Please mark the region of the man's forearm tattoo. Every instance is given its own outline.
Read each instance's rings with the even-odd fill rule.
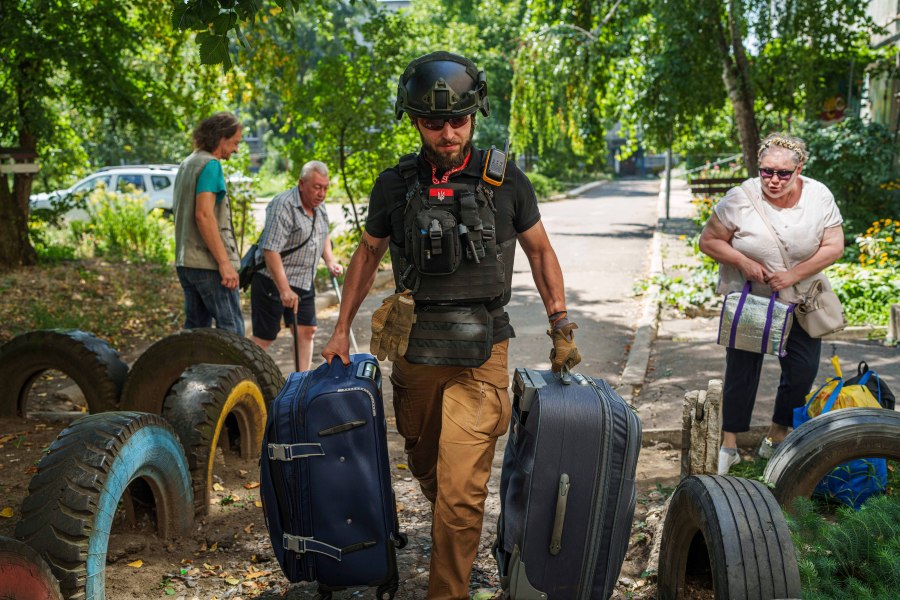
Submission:
[[[360,245],[373,254],[376,254],[377,252],[376,248],[364,238],[361,238],[360,243]]]

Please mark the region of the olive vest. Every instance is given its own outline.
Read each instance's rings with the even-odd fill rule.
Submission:
[[[173,208],[175,227],[176,255],[176,266],[205,269],[218,270],[218,265],[208,248],[200,233],[195,218],[197,181],[203,169],[214,157],[206,151],[196,150],[181,163],[174,185]],[[240,262],[233,228],[230,201],[227,195],[214,206],[214,214],[223,243],[231,263],[237,270]]]
[[[493,340],[493,319],[510,300],[516,237],[499,244],[496,235],[496,210],[493,200],[493,189],[480,180],[476,184],[444,183],[423,187],[418,179],[415,153],[400,158],[399,171],[407,185],[404,214],[404,233],[403,248],[391,241],[390,248],[395,282],[397,291],[411,290],[415,299],[417,319],[411,332],[406,359],[413,363],[443,365],[480,366],[489,358]]]

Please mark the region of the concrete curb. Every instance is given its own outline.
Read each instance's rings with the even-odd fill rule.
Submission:
[[[546,201],[556,201],[575,198],[604,185],[610,182],[608,180],[601,180],[587,183],[568,191],[553,195],[547,198]]]
[[[659,326],[659,286],[652,282],[645,292],[642,303],[642,312],[620,381],[617,391],[626,401],[630,401],[644,383],[652,346]],[[661,186],[657,207],[657,222],[652,241],[649,274],[650,279],[663,273],[662,254],[662,232],[661,215],[665,200],[664,190]]]

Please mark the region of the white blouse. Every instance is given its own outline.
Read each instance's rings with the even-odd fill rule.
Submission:
[[[821,244],[825,229],[840,226],[843,220],[832,194],[823,183],[801,175],[803,185],[799,202],[791,208],[780,208],[773,205],[761,194],[761,183],[759,178],[749,179],[749,183],[760,193],[761,203],[792,264],[786,267],[771,233],[741,187],[737,186],[728,191],[715,207],[714,212],[724,227],[734,234],[730,244],[738,251],[761,264],[770,272],[785,271],[789,267],[807,260],[817,251]],[[717,292],[723,294],[741,290],[746,281],[738,268],[727,265],[720,265]],[[753,282],[753,294],[770,295],[772,290],[763,284]]]

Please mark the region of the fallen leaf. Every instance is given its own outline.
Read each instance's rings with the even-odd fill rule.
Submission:
[[[271,575],[271,571],[259,571],[251,573],[244,576],[244,580],[250,580],[266,576]]]
[[[0,438],[0,444],[4,444],[12,440],[17,436],[10,434],[9,435],[5,435],[1,437]]]
[[[0,511],[0,517],[6,518],[10,518],[13,517],[14,513],[13,509],[10,507],[6,507],[1,510]]]
[[[249,482],[243,485],[243,487],[248,490],[257,488],[261,485],[260,484],[259,482]]]
[[[38,469],[36,466],[32,466],[27,468],[24,472],[27,474],[32,474],[37,473]]]
[[[397,502],[397,504],[396,508],[397,512],[401,512],[405,510],[406,508],[404,504],[400,502]]]
[[[249,524],[243,529],[246,534],[250,534],[251,533],[254,526],[254,524]]]
[[[261,508],[262,506],[262,502],[260,501],[255,501],[254,504],[257,508]]]
[[[220,492],[225,490],[224,486],[218,483],[213,483],[213,490],[216,491]]]
[[[169,596],[175,595],[176,592],[174,588],[170,587],[166,587],[165,589],[164,587],[164,593],[165,591],[166,595],[171,595]]]
[[[236,585],[240,583],[240,580],[237,579],[232,577],[228,577],[230,578],[225,578],[225,582],[229,584],[230,585]]]
[[[250,472],[247,470],[239,469],[239,476],[242,477],[246,477],[246,475]]]
[[[140,560],[137,560],[127,564],[127,566],[129,566],[135,568],[141,568],[143,564],[142,560],[138,559]]]
[[[216,551],[218,547],[217,542],[215,542],[210,546],[209,550],[213,552],[215,552]]]
[[[408,468],[407,464],[399,463],[396,466],[397,469],[403,470],[407,470]]]

